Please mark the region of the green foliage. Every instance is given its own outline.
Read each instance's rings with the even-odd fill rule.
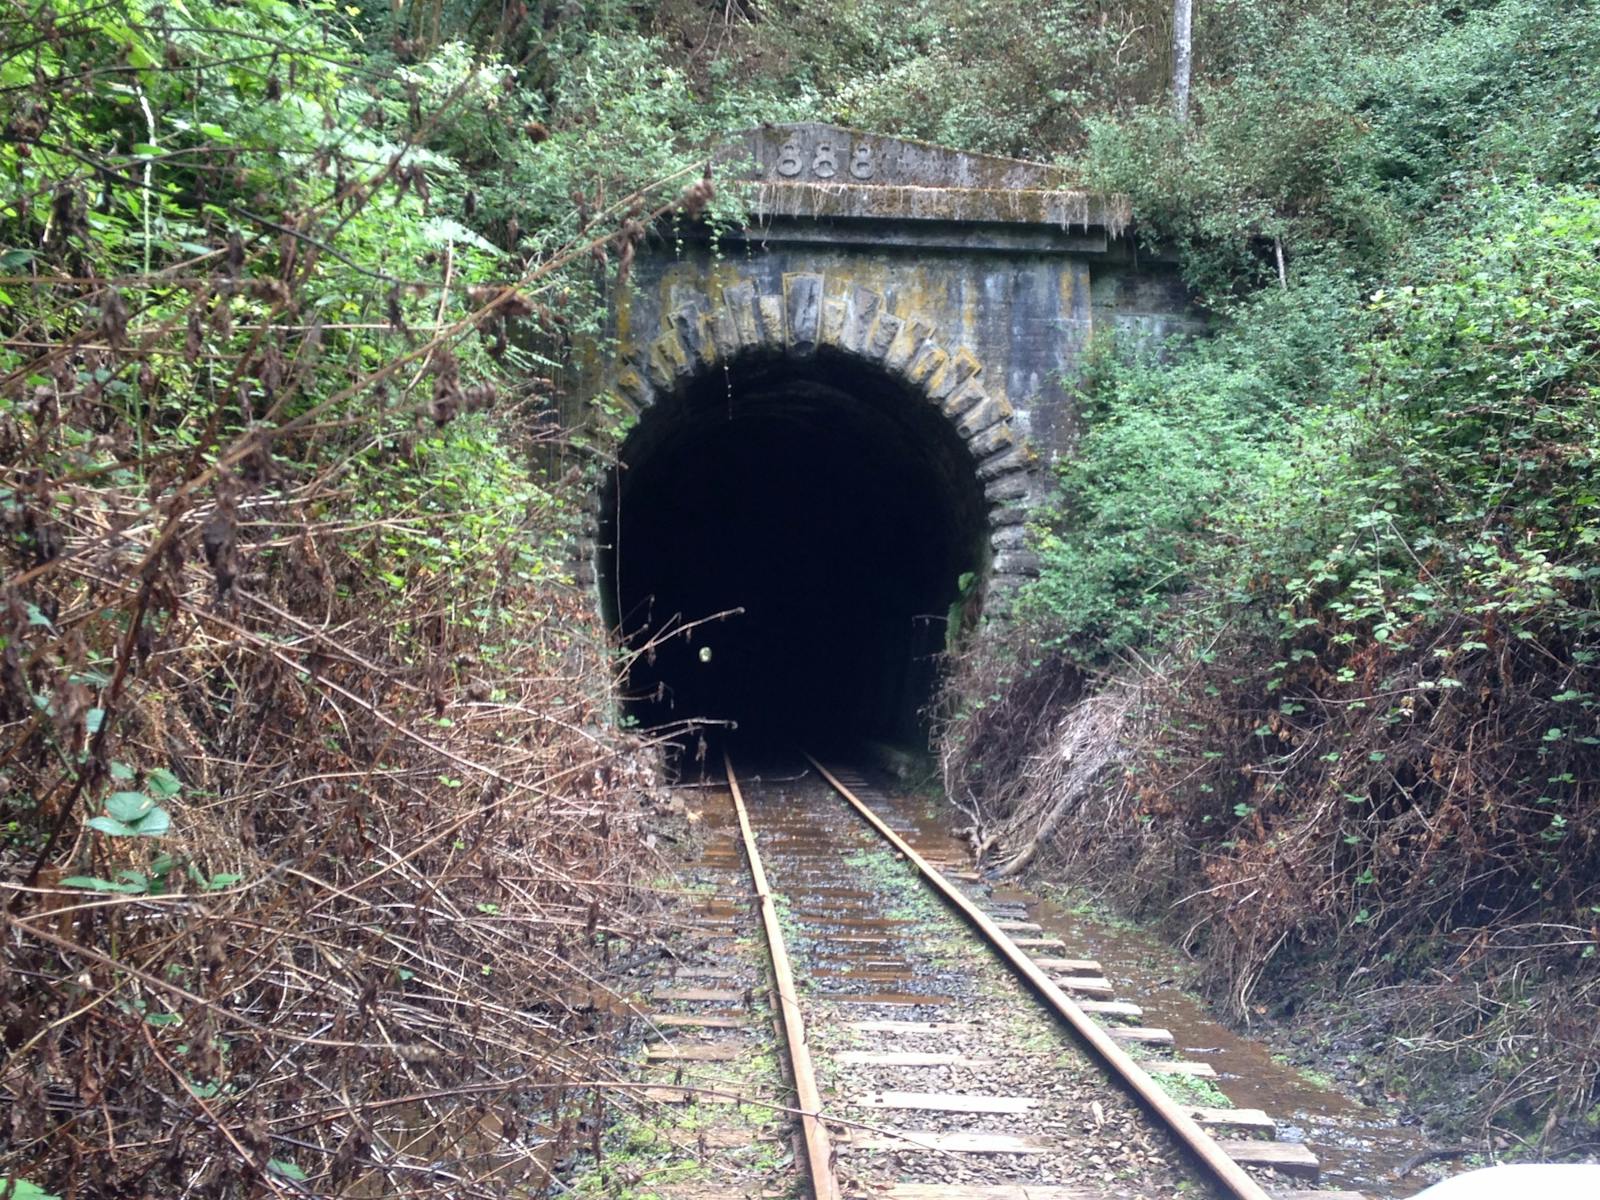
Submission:
[[[1600,514],[1600,198],[1591,185],[1598,146],[1595,6],[1505,0],[1472,5],[1220,6],[1212,11],[1193,124],[1180,128],[1158,104],[1091,119],[1085,163],[1093,181],[1132,192],[1145,235],[1170,239],[1215,316],[1210,337],[1164,348],[1102,340],[1078,386],[1085,426],[1073,460],[1059,467],[1059,500],[1033,530],[1043,572],[1018,601],[1025,622],[967,668],[973,696],[946,733],[956,793],[973,798],[993,827],[1031,827],[1037,811],[1084,810],[1056,825],[1053,850],[1079,874],[1176,918],[1190,945],[1204,945],[1215,994],[1244,1016],[1254,992],[1301,1006],[1316,980],[1393,989],[1380,1018],[1387,1042],[1407,1046],[1405,1071],[1443,1112],[1543,1134],[1590,1111],[1598,1074],[1585,1038],[1543,1015],[1600,990],[1592,915],[1600,909],[1600,815],[1592,782],[1600,768]],[[1034,764],[1113,736],[1119,768],[1091,780],[1030,782]],[[1081,678],[1120,673],[1069,713],[1037,718],[1038,696],[1078,695]],[[1533,945],[1514,931],[1532,926],[1590,931]],[[983,684],[985,670],[1015,677],[1003,696]],[[1514,1043],[1528,1048],[1506,1062],[1487,1048]],[[1458,1000],[1467,985],[1482,1001],[1467,1012]]]
[[[161,853],[141,869],[124,869],[117,871],[115,880],[94,876],[67,876],[60,881],[62,886],[79,888],[96,892],[135,895],[163,895],[182,890],[182,881],[186,879],[201,891],[218,891],[231,887],[240,882],[242,875],[236,872],[220,872],[209,877],[194,861],[181,854]]]
[[[1492,189],[1476,199],[1477,215],[1468,233],[1438,247],[1433,279],[1375,293],[1369,308],[1375,324],[1359,389],[1335,396],[1322,415],[1325,425],[1340,417],[1365,436],[1349,462],[1362,476],[1350,490],[1342,520],[1310,555],[1278,561],[1306,575],[1283,584],[1296,604],[1317,595],[1343,623],[1377,622],[1373,633],[1386,641],[1412,622],[1434,623],[1455,604],[1485,625],[1507,624],[1530,635],[1531,621],[1565,644],[1583,643],[1593,629],[1600,521],[1593,482],[1600,441],[1599,376],[1593,350],[1600,327],[1600,199],[1586,191],[1528,186]]]
[[[1117,96],[1135,82],[1137,69],[1119,65],[1115,53],[1137,16],[1130,10],[1107,22],[1080,0],[1053,0],[1030,6],[924,0],[911,6],[859,0],[830,14],[825,44],[841,56],[835,82],[823,100],[830,118],[859,127],[890,131],[965,148],[1049,157],[1069,142],[1084,111],[1117,104]]]
[[[483,415],[468,415],[422,437],[408,432],[400,441],[407,469],[394,470],[395,443],[372,445],[350,463],[350,474],[358,495],[351,509],[351,530],[345,540],[351,550],[364,552],[381,565],[377,575],[388,584],[397,607],[416,589],[443,580],[451,582],[451,615],[488,631],[484,617],[470,608],[493,593],[497,580],[506,576],[523,585],[561,573],[563,541],[576,506],[530,480],[524,467],[516,461],[502,433]]]
[[[1093,662],[1130,644],[1149,642],[1180,597],[1222,560],[1241,563],[1241,540],[1252,527],[1259,536],[1304,541],[1326,517],[1329,490],[1337,485],[1320,453],[1308,450],[1308,440],[1328,440],[1331,418],[1312,417],[1313,398],[1354,378],[1341,339],[1364,323],[1348,313],[1353,291],[1347,281],[1323,276],[1291,294],[1272,289],[1234,310],[1228,330],[1173,358],[1169,350],[1108,340],[1095,347],[1075,392],[1087,425],[1074,455],[1059,466],[1059,499],[1036,530],[1043,575],[1024,595],[1021,608],[1082,661]],[[1294,515],[1284,510],[1279,492],[1309,487],[1317,502]]]
[[[156,805],[156,801],[142,792],[113,792],[105,801],[106,815],[90,818],[86,823],[88,827],[114,837],[158,837],[168,832],[171,825],[170,813]]]
[[[1208,296],[1238,295],[1273,278],[1280,250],[1291,267],[1302,258],[1372,272],[1387,270],[1418,236],[1417,222],[1453,193],[1472,188],[1486,175],[1530,174],[1555,183],[1592,178],[1600,148],[1600,127],[1588,98],[1600,91],[1600,29],[1593,4],[1559,5],[1542,0],[1505,0],[1466,7],[1378,3],[1281,10],[1271,19],[1252,13],[1273,36],[1263,41],[1235,40],[1228,46],[1231,71],[1200,70],[1194,124],[1180,128],[1159,102],[1122,117],[1106,113],[1090,117],[1084,169],[1092,183],[1131,194],[1145,235],[1170,238],[1183,248],[1191,279]],[[1241,28],[1236,6],[1218,15],[1236,35]]]
[[[1165,3],[1148,0],[1108,8],[1085,0],[1053,0],[1027,5],[966,0],[849,0],[843,3],[791,5],[779,15],[732,7],[721,31],[701,6],[685,2],[663,4],[661,19],[692,50],[687,66],[702,95],[714,98],[736,83],[754,97],[761,120],[816,119],[1003,154],[1053,159],[1078,146],[1086,114],[1119,110],[1132,100],[1159,94],[1163,76]]]
[[[61,1200],[58,1196],[50,1193],[26,1180],[8,1177],[0,1179],[0,1200]]]
[[[601,291],[661,217],[706,205],[704,133],[729,112],[704,105],[653,41],[590,5],[531,21],[527,9],[283,2],[28,0],[0,20],[0,553],[9,585],[0,616],[0,731],[9,750],[0,800],[0,851],[16,927],[0,962],[0,1010],[51,1015],[50,1037],[25,1037],[3,1067],[11,1139],[0,1150],[7,1190],[137,1191],[161,1169],[185,1188],[224,1198],[284,1189],[353,1196],[396,1167],[354,1142],[250,1135],[248,1151],[215,1135],[242,1104],[280,1113],[342,1111],[384,1145],[417,1144],[394,1088],[505,1079],[510,1090],[565,1036],[569,971],[596,972],[580,946],[570,968],[525,954],[555,911],[591,909],[594,866],[614,878],[604,919],[630,912],[631,782],[603,736],[604,661],[590,608],[562,578],[576,517],[554,397],[579,333],[599,326]],[[512,1187],[540,1167],[514,1138],[491,1146],[446,1132],[442,1162],[468,1188]],[[300,1057],[318,1043],[282,982],[315,970],[317,1003],[362,1061],[332,1084]],[[562,1128],[566,1091],[518,1100],[519,1121]],[[152,1098],[137,1112],[57,1104],[55,1095],[133,1095]],[[437,917],[418,889],[464,873],[453,916]],[[107,1003],[82,1002],[94,978],[112,980]],[[182,1128],[201,1133],[157,1165]]]

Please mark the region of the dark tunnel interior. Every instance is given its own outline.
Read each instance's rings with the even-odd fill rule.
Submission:
[[[782,360],[747,362],[705,373],[647,412],[626,440],[602,519],[599,577],[606,608],[633,655],[624,683],[629,713],[646,729],[713,721],[707,741],[823,746],[869,739],[906,743],[918,737],[933,689],[951,607],[962,593],[962,576],[983,569],[985,514],[982,491],[959,439],[934,406],[885,375],[821,356],[799,363]]]

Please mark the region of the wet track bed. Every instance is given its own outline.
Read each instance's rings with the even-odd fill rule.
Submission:
[[[1009,967],[802,758],[743,764],[743,798],[796,982],[794,986],[830,1142],[819,1171],[814,1141],[808,1161],[838,1196],[920,1200],[1098,1200],[1229,1195],[1105,1067]],[[811,1195],[806,1145],[795,1135],[795,1097],[759,913],[729,791],[707,786],[681,791],[698,835],[683,873],[672,958],[647,991],[653,1016],[640,1057],[643,1120],[630,1120],[612,1134],[610,1186],[593,1194],[671,1199]],[[1233,1108],[1208,1085],[1209,1063],[1170,1061],[1171,1032],[1144,1026],[1138,1006],[1116,997],[1098,962],[1067,957],[1084,951],[1057,939],[1037,901],[1017,893],[997,893],[965,870],[963,848],[942,831],[942,814],[925,798],[846,782],[995,921],[1022,951],[1153,1076],[1167,1074],[1189,1120],[1202,1123],[1231,1168],[1248,1164],[1255,1196],[1307,1195],[1317,1162],[1303,1145],[1272,1140],[1279,1131],[1262,1111]]]
[[[1422,1162],[1402,1179],[1397,1176],[1406,1163],[1417,1163],[1433,1145],[1421,1130],[1312,1079],[1274,1054],[1265,1043],[1242,1035],[1210,1017],[1203,1002],[1182,988],[1175,977],[1172,952],[1139,931],[1108,924],[1027,892],[1001,886],[992,893],[997,902],[1014,905],[1016,912],[1083,956],[1100,961],[1106,976],[1115,982],[1117,998],[1142,1008],[1142,1021],[1162,1025],[1174,1034],[1174,1052],[1184,1060],[1205,1064],[1214,1071],[1214,1083],[1236,1106],[1263,1110],[1277,1118],[1280,1137],[1313,1145],[1320,1161],[1324,1185],[1357,1190],[1376,1200],[1411,1195],[1452,1170],[1446,1162]]]

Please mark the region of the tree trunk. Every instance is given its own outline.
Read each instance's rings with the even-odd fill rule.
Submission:
[[[1186,123],[1188,116],[1192,63],[1192,28],[1193,0],[1173,0],[1172,85],[1173,112],[1180,123]]]

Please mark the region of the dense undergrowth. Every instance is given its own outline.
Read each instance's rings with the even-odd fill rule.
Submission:
[[[1195,954],[1207,987],[1241,1020],[1348,1000],[1342,1044],[1367,1047],[1367,1070],[1397,1095],[1464,1130],[1487,1126],[1549,1146],[1587,1138],[1600,1113],[1600,1037],[1584,1013],[1600,998],[1600,603],[1600,197],[1591,186],[1600,140],[1592,6],[1513,3],[1408,8],[1389,30],[1364,23],[1373,13],[1311,13],[1254,66],[1200,87],[1200,117],[1185,130],[1154,109],[1093,126],[1086,161],[1102,180],[1134,190],[1136,211],[1183,247],[1191,279],[1220,315],[1214,338],[1161,352],[1102,343],[1079,387],[1089,417],[1077,460],[1062,469],[1060,516],[1035,530],[1043,574],[1022,599],[1023,622],[991,633],[958,671],[944,744],[951,791],[979,817],[996,860],[1070,876],[1168,922]]]
[[[609,733],[611,648],[566,560],[585,463],[554,425],[555,385],[572,332],[595,324],[601,263],[624,260],[657,213],[704,209],[712,191],[682,142],[653,135],[697,104],[670,68],[611,45],[546,60],[548,40],[520,8],[483,27],[455,13],[278,2],[99,4],[49,0],[0,13],[0,614],[0,1193],[24,1195],[545,1195],[562,1161],[593,1144],[614,1061],[613,951],[648,943],[650,860],[642,819],[653,781],[631,744]],[[546,96],[574,106],[583,95],[626,112],[546,117]]]

